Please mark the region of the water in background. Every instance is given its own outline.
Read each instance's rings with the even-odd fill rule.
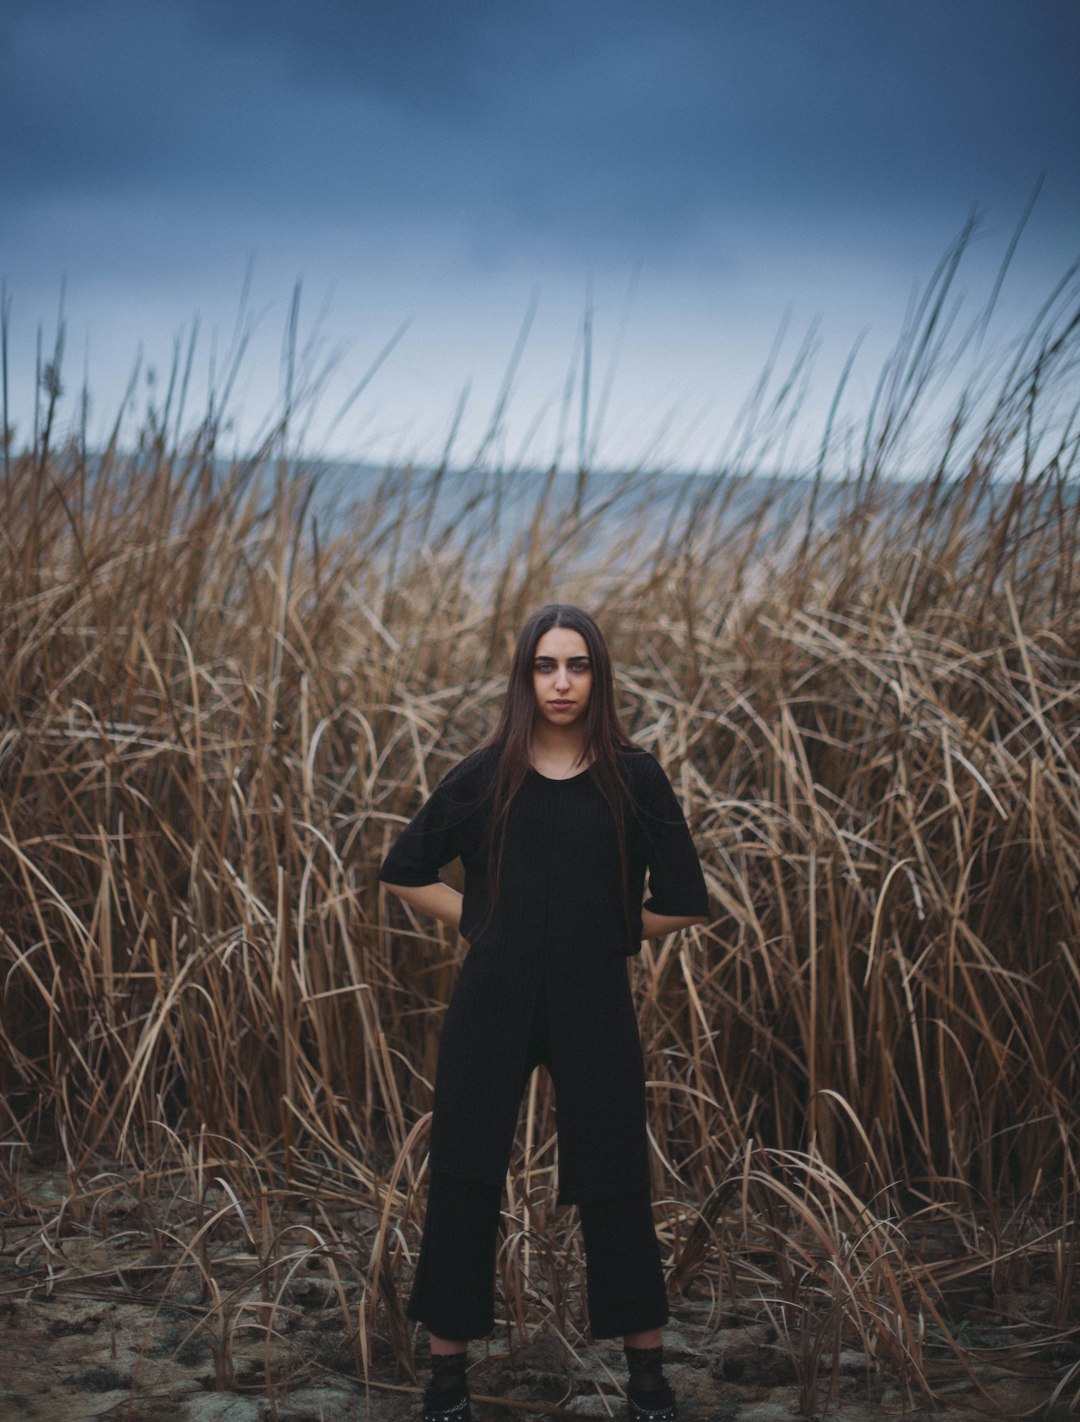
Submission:
[[[791,530],[813,503],[815,519],[828,520],[842,512],[852,498],[851,484],[822,480],[796,475],[705,475],[663,471],[636,472],[527,470],[383,468],[369,464],[327,462],[300,466],[295,475],[311,483],[308,511],[329,534],[342,533],[357,520],[370,530],[373,520],[394,531],[404,541],[438,548],[466,546],[482,557],[499,559],[536,532],[556,542],[564,538],[592,552],[609,551],[631,538],[641,547],[680,537],[707,521],[717,533],[725,526],[733,529],[765,509],[759,535],[765,539]]]

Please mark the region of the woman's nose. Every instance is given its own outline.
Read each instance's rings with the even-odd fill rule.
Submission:
[[[557,671],[555,686],[558,690],[568,689],[570,684],[568,673],[566,667],[559,667]]]

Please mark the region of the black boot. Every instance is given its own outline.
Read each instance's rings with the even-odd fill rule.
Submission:
[[[425,1387],[422,1422],[471,1422],[470,1402],[467,1375],[467,1349],[450,1354],[431,1354],[431,1382]]]
[[[674,1394],[663,1373],[663,1347],[639,1348],[624,1346],[629,1372],[627,1392],[630,1422],[675,1422],[677,1410]]]

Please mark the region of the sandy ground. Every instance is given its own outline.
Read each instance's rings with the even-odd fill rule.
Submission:
[[[392,1352],[376,1326],[365,1388],[348,1338],[340,1294],[317,1259],[297,1271],[278,1300],[272,1329],[267,1331],[254,1259],[235,1252],[215,1270],[225,1304],[217,1308],[195,1278],[173,1274],[175,1262],[144,1230],[128,1229],[114,1207],[106,1237],[72,1221],[70,1228],[56,1227],[55,1201],[63,1197],[63,1181],[37,1182],[32,1198],[53,1209],[47,1230],[27,1218],[26,1195],[20,1217],[6,1226],[0,1246],[0,1422],[152,1422],[315,1422],[406,1419],[418,1416],[418,1392],[397,1374]],[[800,1383],[800,1359],[779,1340],[774,1323],[727,1317],[725,1328],[708,1327],[708,1302],[678,1299],[664,1342],[684,1422],[774,1422],[803,1416],[853,1422],[939,1415],[903,1395],[893,1378],[867,1375],[862,1353],[844,1352],[820,1368],[817,1392]],[[473,1344],[471,1382],[478,1422],[550,1415],[624,1417],[622,1351],[614,1342],[585,1345],[575,1353],[556,1335],[542,1331],[510,1348],[507,1333],[497,1331],[486,1344]],[[983,1397],[955,1361],[943,1356],[933,1386],[948,1416],[1060,1419],[1080,1414],[1067,1408],[1080,1390],[1080,1349],[1070,1343],[1025,1361],[1013,1327],[1000,1315],[996,1324],[971,1322],[969,1333],[978,1350],[977,1376],[988,1394]],[[1045,1405],[1075,1360],[1078,1374],[1054,1408]],[[417,1356],[427,1354],[420,1334]]]

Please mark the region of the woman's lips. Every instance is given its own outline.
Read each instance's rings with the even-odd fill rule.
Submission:
[[[563,700],[554,700],[549,703],[554,709],[568,709],[574,705],[573,701]]]

